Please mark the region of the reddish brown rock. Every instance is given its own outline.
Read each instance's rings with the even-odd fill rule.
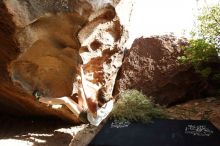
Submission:
[[[77,4],[77,10],[81,10],[85,17],[81,16],[75,12],[75,7],[71,7],[72,3],[66,1],[67,3],[59,5],[62,1],[54,1],[48,0],[40,3],[33,1],[24,0],[24,1],[11,0],[3,1],[0,2],[0,81],[0,113],[10,113],[16,115],[54,115],[64,119],[77,122],[77,118],[73,116],[71,112],[64,108],[58,110],[50,108],[43,104],[37,102],[32,95],[33,90],[38,88],[43,89],[47,94],[56,96],[66,94],[71,96],[72,86],[72,80],[77,60],[77,54],[75,49],[80,46],[77,40],[73,39],[74,34],[76,37],[77,31],[81,28],[78,26],[84,24],[91,11],[88,7],[89,4],[81,7],[81,9]],[[84,12],[85,8],[88,11],[87,16]],[[56,12],[58,14],[52,14]],[[62,33],[67,33],[63,35]]]
[[[192,68],[188,66],[184,66],[178,63],[177,58],[181,53],[181,47],[188,44],[185,40],[179,39],[169,36],[162,36],[160,37],[140,38],[135,40],[131,48],[126,55],[124,59],[123,63],[118,79],[116,88],[116,92],[125,90],[126,89],[136,89],[140,91],[149,96],[153,96],[153,99],[158,103],[165,105],[170,105],[182,101],[186,100],[189,98],[201,97],[201,93],[206,86],[206,83],[196,74]]]
[[[55,97],[66,96],[71,96],[76,89],[73,86],[76,80],[76,73],[79,63],[83,63],[79,53],[79,47],[89,45],[95,52],[103,47],[103,42],[95,39],[91,42],[87,44],[80,44],[85,42],[85,39],[92,34],[109,34],[114,39],[110,43],[111,47],[106,49],[100,59],[109,62],[110,58],[113,58],[113,54],[119,52],[119,60],[111,61],[114,63],[105,65],[106,70],[118,61],[121,65],[121,60],[123,56],[121,47],[124,41],[120,41],[121,35],[121,27],[119,19],[115,19],[116,13],[113,6],[109,9],[101,9],[103,8],[112,4],[116,6],[119,1],[109,1],[109,5],[104,1],[96,1],[84,0],[80,1],[66,0],[46,0],[42,2],[27,0],[4,0],[0,2],[0,79],[0,113],[10,113],[16,115],[53,115],[71,121],[80,122],[64,105],[62,109],[53,109],[44,104],[39,104],[31,94],[36,89],[40,90],[45,96]],[[95,25],[99,26],[106,25],[103,23],[108,23],[106,29],[102,31],[96,32],[97,30]],[[78,40],[78,32],[81,30],[88,30],[83,37]],[[113,91],[114,81],[104,79],[111,84],[109,93]],[[118,66],[112,75],[114,80],[120,66]],[[100,67],[105,62],[99,62]],[[94,69],[86,70],[90,72]],[[101,78],[97,76],[97,81]],[[102,22],[105,18],[106,22]],[[81,29],[85,26],[85,29]]]
[[[99,102],[104,103],[109,100],[112,96],[113,88],[114,90],[115,81],[118,71],[121,66],[124,53],[124,48],[122,47],[125,41],[121,41],[124,36],[124,32],[123,28],[120,23],[115,11],[114,7],[108,5],[107,7],[98,11],[88,19],[91,20],[85,25],[83,29],[81,29],[78,36],[81,44],[81,47],[79,51],[82,59],[82,65],[86,80],[95,87],[95,86],[100,85],[100,94],[97,98]]]

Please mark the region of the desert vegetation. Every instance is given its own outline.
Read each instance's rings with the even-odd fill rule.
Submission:
[[[119,95],[119,99],[115,105],[113,110],[111,114],[111,118],[115,120],[122,121],[133,121],[137,122],[137,121],[145,123],[150,122],[152,119],[157,118],[164,118],[167,116],[166,115],[163,110],[163,108],[158,105],[154,104],[151,100],[140,92],[136,90],[126,90]]]
[[[215,61],[219,59],[218,57],[220,52],[220,4],[219,4],[212,6],[208,6],[201,9],[199,9],[199,14],[196,21],[195,26],[191,33],[192,37],[192,38],[189,42],[188,46],[183,48],[184,52],[184,55],[178,58],[182,63],[191,63],[194,67],[197,72],[201,73],[202,76],[207,77],[211,74],[212,71],[210,67],[204,66],[205,63]],[[220,75],[215,75],[215,77],[219,76]]]

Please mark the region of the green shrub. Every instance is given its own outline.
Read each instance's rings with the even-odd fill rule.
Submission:
[[[211,59],[217,56],[217,54],[215,46],[206,42],[204,39],[199,39],[195,40],[190,40],[189,45],[188,47],[183,48],[184,54],[183,56],[177,58],[183,63],[191,63],[195,66],[197,66],[202,62],[207,62]]]
[[[197,72],[201,74],[203,77],[208,78],[209,74],[210,75],[212,71],[213,70],[209,67],[201,69],[197,69]]]
[[[143,94],[136,90],[128,90],[120,94],[120,98],[119,99],[115,105],[112,112],[111,113],[111,118],[120,121],[139,121],[145,123],[150,122],[152,119],[157,118],[165,118],[166,116],[161,107],[155,105],[145,96]]]
[[[214,60],[215,60],[220,52],[220,48],[219,50],[220,44],[220,6],[218,3],[217,5],[208,7],[208,6],[202,9],[200,9],[200,14],[197,19],[196,26],[192,32],[192,35],[193,39],[189,41],[189,46],[183,48],[184,54],[183,56],[178,57],[178,60],[183,63],[189,63],[193,65],[196,71],[196,72],[200,73],[203,77],[208,77],[211,72],[212,72],[211,68],[204,67],[203,64],[208,62],[213,59]]]
[[[205,7],[202,9],[200,9],[200,14],[198,17],[198,19],[196,27],[194,31],[194,34],[201,38],[203,38],[207,42],[214,45],[219,49],[220,45],[220,3],[217,4],[213,6],[209,6]]]
[[[213,76],[213,80],[220,81],[220,74],[214,74]]]

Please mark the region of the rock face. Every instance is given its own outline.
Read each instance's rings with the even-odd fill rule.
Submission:
[[[115,92],[122,91],[126,89],[136,89],[140,91],[149,96],[153,96],[153,98],[157,103],[165,105],[169,105],[173,104],[177,102],[183,101],[189,98],[197,97],[201,97],[201,93],[206,87],[206,83],[194,72],[192,68],[188,66],[184,66],[178,63],[177,58],[182,53],[180,48],[188,43],[181,39],[176,39],[171,36],[160,36],[162,37],[140,38],[135,40],[131,48],[125,56],[121,70],[119,75]]]
[[[76,81],[77,72],[79,64],[83,64],[83,68],[88,80],[95,84],[101,80],[105,90],[105,94],[111,94],[114,86],[115,79],[123,58],[123,39],[121,38],[123,30],[114,8],[120,1],[98,1],[90,0],[86,1],[60,0],[55,1],[51,0],[47,0],[39,2],[30,0],[3,0],[0,3],[0,63],[0,112],[5,113],[10,113],[20,115],[54,115],[71,121],[78,122],[78,120],[67,108],[57,109],[52,109],[35,101],[32,92],[37,89],[41,91],[44,95],[52,97],[71,96],[73,91],[78,91],[72,86]],[[94,72],[94,78],[91,80],[91,72]]]
[[[88,2],[66,1],[61,0],[55,1],[47,0],[43,2],[39,2],[26,0],[4,0],[0,2],[0,15],[1,19],[0,36],[1,64],[0,75],[0,109],[1,113],[9,113],[17,115],[55,115],[62,118],[77,122],[78,121],[67,109],[55,110],[51,109],[44,105],[37,102],[32,95],[33,89],[46,89],[45,92],[49,95],[71,94],[72,88],[72,80],[74,76],[75,67],[78,60],[77,49],[80,45],[78,41],[72,37],[76,36],[77,32],[86,21],[92,10],[92,6]],[[80,14],[75,11],[80,11]]]
[[[102,104],[109,100],[112,96],[113,88],[114,90],[115,81],[118,71],[121,66],[124,53],[124,49],[122,46],[124,42],[121,37],[123,33],[123,29],[117,16],[114,7],[108,6],[107,8],[101,9],[94,14],[90,16],[89,20],[90,20],[84,28],[80,30],[79,34],[79,38],[81,45],[79,52],[82,59],[82,64],[83,71],[85,75],[86,80],[92,84],[101,86],[99,91],[98,102],[102,103]]]
[[[72,83],[74,79],[76,72],[78,63],[80,59],[78,51],[80,44],[77,38],[77,34],[79,30],[86,21],[87,20],[82,18],[76,13],[61,13],[57,14],[51,14],[51,15],[42,17],[27,26],[16,34],[16,37],[18,41],[20,46],[21,52],[20,56],[10,64],[10,70],[11,76],[14,82],[18,82],[24,89],[31,93],[34,89],[40,90],[43,94],[47,96],[58,97],[66,95],[70,95],[72,88]]]

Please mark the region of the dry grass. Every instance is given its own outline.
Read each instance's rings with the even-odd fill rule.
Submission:
[[[113,119],[121,121],[137,121],[145,123],[150,122],[152,119],[157,118],[165,118],[166,116],[162,107],[160,107],[154,104],[144,95],[140,92],[136,90],[128,90],[120,94],[120,97],[115,106],[112,112],[110,117]]]

